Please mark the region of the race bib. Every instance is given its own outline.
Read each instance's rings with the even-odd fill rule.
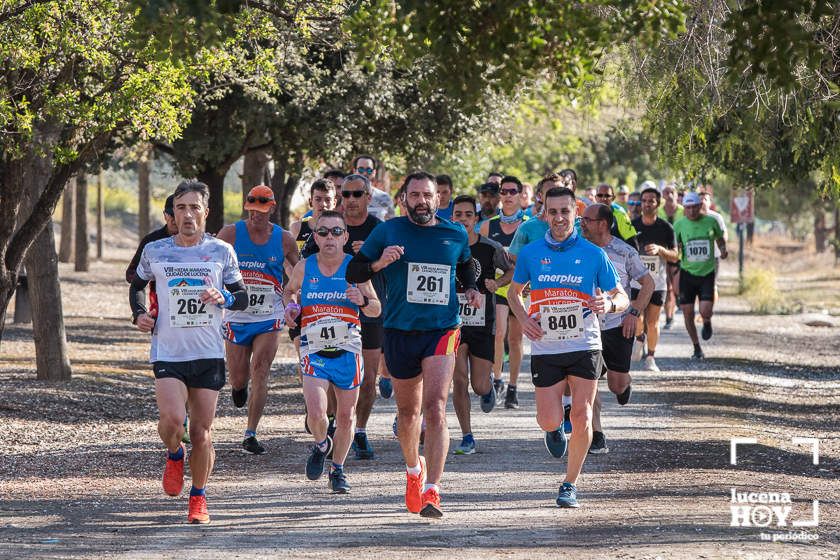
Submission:
[[[217,313],[221,311],[215,305],[202,303],[199,296],[206,290],[206,286],[175,286],[169,288],[169,298],[170,326],[178,328],[211,326]]]
[[[687,242],[685,248],[688,263],[689,262],[704,262],[709,260],[711,254],[710,249],[710,240],[699,239],[697,240],[692,240]]]
[[[346,322],[333,318],[326,318],[315,322],[307,326],[303,331],[306,336],[307,343],[310,350],[318,351],[327,348],[341,347],[347,343],[349,338],[349,326]]]
[[[450,273],[451,267],[447,265],[420,263],[408,263],[408,273],[406,298],[408,302],[413,303],[439,305],[448,305],[450,297]]]
[[[581,301],[572,303],[555,305],[540,305],[540,311],[541,315],[540,320],[541,327],[545,334],[543,339],[559,341],[564,340],[574,340],[582,338],[584,333],[584,327],[582,307]]]
[[[464,293],[457,294],[458,298],[461,318],[463,326],[484,327],[486,323],[485,315],[486,309],[485,310],[486,305],[478,308],[473,307],[467,303],[467,299]]]
[[[657,255],[640,255],[640,259],[643,264],[652,276],[656,276],[659,274],[661,267],[661,258]]]
[[[275,293],[274,286],[263,284],[246,284],[248,296],[248,306],[244,311],[254,315],[272,315],[274,311]]]

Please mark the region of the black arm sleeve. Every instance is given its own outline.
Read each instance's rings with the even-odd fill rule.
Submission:
[[[346,280],[350,283],[362,283],[371,279],[374,273],[371,268],[372,261],[360,252],[353,256],[353,257],[347,266],[346,273]]]
[[[145,288],[149,282],[134,275],[130,282],[129,295],[129,304],[131,308],[133,318],[136,320],[136,317],[147,312],[145,305]]]
[[[470,260],[456,265],[456,276],[458,280],[464,288],[465,290],[472,289],[478,290],[475,274],[475,271]]]
[[[300,254],[301,259],[307,258],[310,256],[319,252],[319,249],[314,239],[314,234],[307,239],[304,245],[301,249]]]
[[[230,292],[234,299],[233,304],[228,309],[235,311],[240,311],[246,309],[248,306],[248,293],[244,281],[241,280],[231,284],[225,284],[225,289]]]

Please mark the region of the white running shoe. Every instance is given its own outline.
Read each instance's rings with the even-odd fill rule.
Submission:
[[[646,341],[640,341],[634,337],[633,347],[631,356],[631,360],[635,362],[641,361],[643,357],[645,346]]]
[[[644,360],[644,368],[646,371],[661,372],[657,365],[655,361],[654,356],[648,355]]]

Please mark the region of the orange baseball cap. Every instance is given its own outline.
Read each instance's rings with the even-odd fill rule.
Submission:
[[[252,188],[249,192],[246,198],[246,202],[244,206],[244,210],[253,210],[266,213],[271,211],[272,207],[276,206],[276,202],[274,198],[274,193],[270,187],[263,185],[259,185]]]

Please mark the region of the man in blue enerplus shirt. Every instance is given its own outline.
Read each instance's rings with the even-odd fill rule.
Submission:
[[[392,378],[398,413],[399,440],[406,463],[407,479],[405,501],[409,511],[425,517],[441,517],[439,486],[449,446],[449,438],[445,412],[460,334],[460,309],[455,287],[456,275],[463,286],[468,303],[474,307],[480,306],[484,299],[477,289],[467,234],[462,226],[436,217],[438,198],[435,177],[425,172],[409,174],[402,189],[407,216],[395,218],[377,226],[348,266],[346,279],[350,282],[365,282],[374,272],[383,271],[387,285],[384,327],[384,357]],[[424,448],[426,458],[418,454],[421,407],[426,425]]]

